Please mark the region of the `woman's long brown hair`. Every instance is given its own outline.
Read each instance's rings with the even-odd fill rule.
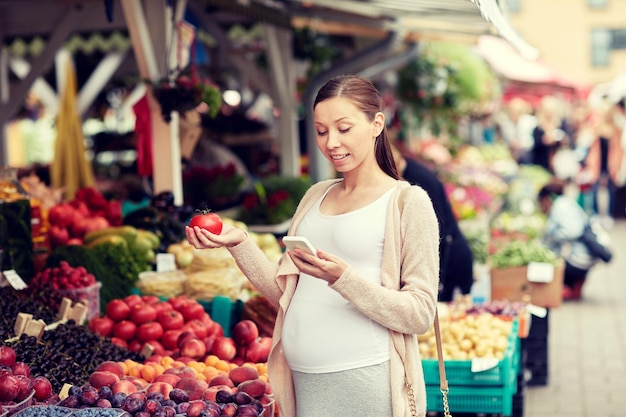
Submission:
[[[319,103],[332,98],[341,97],[345,98],[351,101],[373,122],[376,114],[384,111],[384,102],[380,93],[370,80],[354,75],[341,75],[333,78],[320,88],[316,96],[313,107],[314,109]],[[375,143],[375,156],[378,164],[383,171],[394,179],[400,179],[393,156],[391,145],[386,126],[384,126]]]

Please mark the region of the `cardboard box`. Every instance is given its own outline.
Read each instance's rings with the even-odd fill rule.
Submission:
[[[531,304],[547,308],[558,307],[562,302],[562,298],[564,267],[564,262],[561,260],[554,268],[553,277],[551,282],[530,282],[528,279],[528,266],[514,267],[501,269],[491,268],[491,300],[500,300],[521,301],[523,296],[527,294],[531,297]]]

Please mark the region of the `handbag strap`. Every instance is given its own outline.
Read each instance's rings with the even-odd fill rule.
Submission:
[[[445,362],[443,356],[443,352],[442,345],[439,322],[438,310],[437,308],[435,312],[434,327],[438,360],[440,383],[440,390],[442,394],[443,398],[443,409],[445,417],[451,417],[448,401],[448,394],[449,390],[448,383],[446,375],[445,366]]]

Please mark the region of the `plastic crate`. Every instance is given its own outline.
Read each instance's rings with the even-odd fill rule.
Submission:
[[[500,414],[507,416],[512,415],[513,394],[516,392],[510,386],[494,387],[470,387],[450,386],[448,395],[449,407],[452,414],[463,413]],[[442,394],[438,386],[426,386],[427,406],[428,411],[443,412]]]
[[[472,360],[446,360],[445,365],[446,375],[449,385],[468,386],[480,385],[481,386],[513,386],[513,391],[515,391],[516,379],[520,364],[520,357],[521,353],[520,340],[518,333],[518,321],[514,320],[507,347],[504,357],[494,368],[479,372],[472,372],[471,368]],[[423,359],[422,363],[424,371],[424,377],[427,385],[439,386],[440,381],[438,363],[438,359]]]
[[[224,335],[229,338],[232,328],[240,319],[243,306],[243,301],[239,300],[232,301],[229,297],[217,296],[211,301],[198,300],[205,310],[211,317],[215,321],[221,325],[224,331]]]
[[[7,416],[11,416],[26,408],[31,406],[32,404],[35,391],[33,390],[27,398],[26,398],[22,401],[14,405],[7,405],[3,406],[3,409],[7,411]]]
[[[88,321],[95,317],[99,316],[101,312],[100,307],[100,290],[102,285],[99,281],[87,287],[64,290],[57,290],[58,293],[63,296],[69,298],[75,302],[79,302],[80,301],[85,303],[87,307],[86,321]]]

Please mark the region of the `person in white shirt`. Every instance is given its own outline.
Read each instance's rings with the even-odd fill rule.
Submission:
[[[589,271],[596,262],[589,252],[585,244],[578,240],[582,233],[589,219],[587,214],[577,201],[564,193],[564,185],[560,182],[551,182],[543,187],[538,194],[538,200],[541,210],[548,216],[543,240],[547,247],[565,260],[563,300],[581,300],[583,286]]]

